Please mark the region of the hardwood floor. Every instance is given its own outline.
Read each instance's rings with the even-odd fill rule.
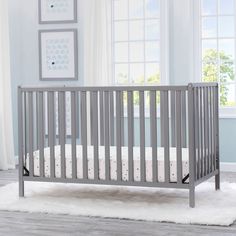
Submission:
[[[236,235],[236,224],[234,224],[230,227],[218,227],[194,225],[185,225],[165,223],[135,221],[111,219],[80,217],[61,215],[41,214],[37,214],[14,212],[10,212],[0,211],[0,235],[33,235],[58,236],[62,235],[97,236],[118,236],[122,235],[127,236],[154,236],[175,235],[180,236],[203,235],[225,236],[232,235]],[[17,171],[0,171],[0,186],[3,186],[9,183],[17,181]],[[222,173],[221,177],[222,181],[236,182],[236,173]]]

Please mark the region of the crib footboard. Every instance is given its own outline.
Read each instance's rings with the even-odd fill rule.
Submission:
[[[186,86],[134,86],[126,87],[122,86],[112,87],[50,87],[46,88],[18,87],[19,166],[19,195],[24,197],[24,181],[56,182],[71,183],[152,187],[181,188],[189,190],[190,196],[190,206],[195,207],[195,187],[200,183],[211,177],[216,175],[216,188],[219,189],[219,169],[218,86],[214,83],[208,84],[190,84]]]

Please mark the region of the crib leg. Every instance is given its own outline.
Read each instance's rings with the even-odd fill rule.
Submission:
[[[193,186],[194,187],[190,187],[189,192],[189,206],[192,208],[196,207],[195,206],[195,187]]]
[[[19,197],[24,197],[24,181],[23,180],[19,180]]]
[[[219,190],[220,188],[220,173],[219,172],[216,176],[215,174],[215,190]]]

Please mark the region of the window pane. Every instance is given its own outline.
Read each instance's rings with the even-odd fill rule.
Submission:
[[[128,62],[128,43],[116,43],[115,46],[115,61],[118,62]]]
[[[146,61],[148,62],[152,62],[157,61],[157,63],[160,59],[160,46],[158,42],[147,42],[146,45]]]
[[[202,59],[205,60],[209,60],[207,61],[214,59],[212,60],[217,60],[217,44],[217,40],[202,40]],[[215,56],[214,55],[216,56],[216,58],[211,58]],[[214,53],[212,52],[215,52],[215,55]]]
[[[124,84],[128,83],[128,64],[116,64],[115,67],[115,81],[120,84]]]
[[[122,21],[118,22],[115,22],[115,41],[127,41],[128,39],[128,21]]]
[[[202,0],[202,14],[205,15],[216,15],[217,13],[217,0]]]
[[[234,28],[235,26],[234,21],[234,17],[228,16],[222,16],[224,17],[219,17],[219,37],[235,37],[234,32]]]
[[[130,61],[133,62],[143,62],[144,60],[144,43],[142,42],[136,42],[138,43],[134,42],[136,43],[130,43]]]
[[[130,64],[130,79],[131,83],[140,83],[138,84],[144,83],[144,64],[142,63],[136,63],[134,64]]]
[[[150,18],[160,17],[160,0],[145,0],[145,17]]]
[[[219,13],[222,14],[234,14],[234,1],[236,0],[219,0]]]
[[[152,40],[159,39],[160,37],[160,24],[159,20],[147,20],[145,25],[146,29],[145,32],[146,32],[145,36],[146,40]]]
[[[132,19],[143,18],[144,16],[144,4],[143,0],[129,0],[129,14],[130,19]],[[128,2],[127,0],[126,1]]]
[[[235,40],[233,39],[222,39],[224,40],[219,40],[219,44],[220,58],[222,60],[230,60],[235,58]]]
[[[130,40],[144,40],[144,22],[139,20],[137,21],[131,21],[130,24]]]
[[[220,65],[220,77],[219,79],[221,83],[232,82],[235,80],[235,68],[234,61],[222,61]]]
[[[202,65],[202,80],[205,82],[217,82],[218,80],[218,65],[217,61],[207,61],[209,62],[204,61]]]
[[[220,87],[220,105],[223,106],[234,106],[236,105],[235,96],[235,89],[236,85],[234,84],[221,84]]]
[[[115,0],[114,3],[114,16],[115,20],[122,19],[128,19],[128,1],[126,0]]]
[[[158,83],[159,85],[160,81],[160,71],[159,64],[157,63],[147,63],[146,66],[146,79],[147,83]]]
[[[217,37],[217,18],[215,17],[206,17],[208,18],[203,18],[202,23],[202,37],[205,38],[212,38]]]

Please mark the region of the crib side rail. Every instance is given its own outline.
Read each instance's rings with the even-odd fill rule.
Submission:
[[[193,142],[194,156],[194,180],[200,183],[200,182],[208,177],[215,175],[219,173],[219,133],[219,108],[218,83],[200,83],[198,84],[191,84],[191,88],[193,99],[193,107],[192,111],[194,116],[193,117],[194,120],[192,129],[194,132]]]
[[[129,87],[120,86],[116,87],[57,87],[43,88],[19,87],[19,139],[20,173],[24,178],[67,182],[134,185],[188,188],[187,173],[184,173],[183,165],[184,161],[182,149],[189,147],[188,119],[189,115],[188,102],[188,86],[135,86]],[[147,146],[151,152],[151,173],[147,173],[146,150]],[[78,163],[78,150],[77,145],[81,145],[82,160]],[[140,156],[139,163],[135,158],[134,147],[138,148]],[[115,149],[116,165],[112,167],[112,153]],[[160,147],[163,151],[163,163],[158,157]],[[160,171],[159,164],[163,167],[164,178],[160,179]],[[171,152],[175,151],[176,163],[171,158]],[[60,147],[60,158],[57,162],[58,151],[54,146]],[[68,145],[70,149],[71,162],[68,162]],[[172,172],[176,168],[176,179],[172,179]],[[127,167],[122,163],[125,155],[127,159]],[[104,164],[100,160],[100,156],[104,154]],[[49,157],[48,166],[45,165],[45,159]],[[128,170],[124,181],[124,173],[126,167]],[[104,168],[104,176],[99,172]],[[92,154],[93,162],[88,161]],[[72,175],[68,176],[68,167]],[[104,153],[100,154],[102,145]],[[45,174],[48,167],[48,175]]]

